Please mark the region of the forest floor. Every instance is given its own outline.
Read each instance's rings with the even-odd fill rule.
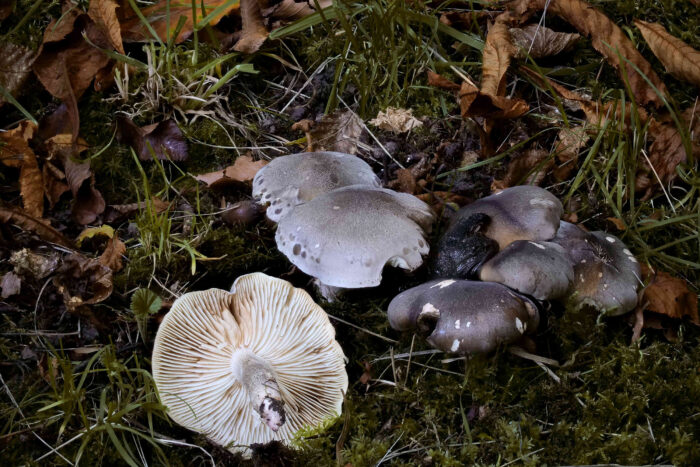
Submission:
[[[272,1],[255,15],[231,2],[203,0],[208,16],[193,19],[190,3],[124,1],[114,10],[112,2],[16,0],[0,4],[0,215],[0,455],[4,465],[492,465],[651,464],[700,465],[700,333],[697,298],[700,282],[700,174],[700,102],[700,6],[693,0],[592,1],[597,16],[580,0],[434,2],[390,0],[320,2],[330,7],[317,13],[312,2]],[[439,220],[430,237],[433,245],[454,210],[503,187],[535,182],[562,199],[566,220],[619,236],[643,265],[645,287],[636,311],[608,318],[588,308],[547,307],[528,351],[542,360],[523,359],[505,347],[489,355],[464,358],[433,351],[422,338],[390,329],[386,316],[388,302],[401,291],[426,281],[425,267],[410,274],[387,267],[381,287],[349,292],[333,303],[324,302],[308,278],[275,248],[275,228],[251,202],[251,176],[257,163],[311,148],[353,152],[370,164],[386,187],[415,194],[432,206]],[[157,396],[149,367],[154,335],[173,301],[183,293],[215,287],[228,290],[237,276],[259,270],[308,290],[328,314],[347,358],[350,383],[342,415],[325,431],[298,438],[293,449],[277,444],[258,446],[248,461],[171,422]],[[410,130],[385,127],[371,121],[388,108],[409,109],[418,121]],[[525,44],[493,33],[532,34],[529,23],[567,34]],[[207,184],[195,177],[234,166]],[[188,18],[167,33],[166,16]],[[678,44],[639,20],[662,25]],[[145,18],[127,15],[138,2]]]

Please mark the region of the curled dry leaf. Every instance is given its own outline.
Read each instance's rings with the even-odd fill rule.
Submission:
[[[21,168],[25,154],[33,154],[33,151],[29,145],[29,141],[35,135],[37,128],[35,124],[27,120],[19,122],[18,126],[7,131],[0,132],[0,163],[13,168]]]
[[[694,324],[700,326],[700,317],[698,314],[698,295],[689,289],[686,281],[682,279],[674,277],[663,271],[655,271],[643,264],[642,273],[645,279],[650,281],[644,290],[642,304],[645,310],[660,314],[676,319],[682,319],[686,317]]]
[[[257,0],[241,0],[240,5],[240,10],[242,22],[242,27],[241,36],[238,42],[234,45],[234,50],[245,53],[254,53],[259,49],[267,38],[269,34],[263,19],[260,2]]]
[[[20,169],[19,182],[21,195],[25,212],[31,216],[41,218],[43,214],[43,202],[44,192],[43,175],[39,168],[37,159],[32,149],[29,145],[29,141],[35,134],[37,127],[31,122],[24,120],[16,127],[6,132],[0,133],[0,162],[7,166]]]
[[[696,50],[684,42],[668,33],[662,25],[657,23],[650,23],[638,20],[634,23],[639,29],[654,54],[663,64],[670,73],[679,78],[700,87],[700,52]]]
[[[122,259],[122,255],[124,255],[126,251],[126,247],[115,232],[114,236],[109,239],[103,252],[99,259],[99,262],[111,269],[114,272],[118,272],[123,268]]]
[[[411,109],[406,109],[389,107],[384,111],[380,111],[376,117],[368,122],[384,130],[399,134],[407,132],[412,129],[424,125],[421,121],[414,117]]]
[[[352,111],[348,110],[346,111],[336,111],[330,114],[323,116],[321,120],[313,125],[307,132],[309,151],[336,151],[351,154],[356,154],[359,140],[364,130],[364,126],[361,119]]]
[[[648,157],[641,160],[641,166],[636,176],[635,187],[636,191],[645,191],[644,198],[649,199],[660,185],[666,186],[677,177],[676,167],[687,160],[687,156],[682,137],[678,130],[674,125],[652,121],[650,128],[650,135],[654,138],[648,152]]]
[[[62,264],[53,280],[54,284],[63,297],[64,302],[68,310],[72,312],[84,305],[89,305],[101,302],[112,294],[112,270],[96,259],[89,258],[77,253],[73,253],[65,257]]]
[[[214,26],[225,16],[238,7],[238,2],[233,2],[229,0],[207,0],[197,1],[196,16],[194,16],[191,0],[159,0],[150,6],[141,10],[141,12],[162,42],[168,42],[169,37],[174,33],[180,18],[185,17],[183,26],[175,39],[175,43],[181,43],[191,35],[195,25],[220,6],[228,5],[209,21],[208,25]],[[122,38],[124,42],[140,42],[152,40],[152,36],[128,3],[124,2],[125,6],[117,12],[121,24]],[[170,10],[170,23],[167,22],[166,10],[169,2]]]
[[[460,89],[460,85],[432,71],[428,70],[427,74],[428,76],[428,85],[447,90],[452,91],[457,91]]]
[[[169,119],[155,124],[139,127],[126,117],[120,116],[117,120],[120,142],[130,145],[136,152],[141,161],[152,160],[151,149],[159,160],[185,161],[188,157],[187,145],[180,129],[173,119]]]
[[[267,164],[267,161],[262,160],[254,161],[252,157],[246,154],[238,157],[232,165],[222,170],[199,175],[194,177],[199,181],[206,183],[208,187],[218,188],[233,183],[251,183],[255,175],[261,168]]]
[[[316,12],[317,10],[317,6],[323,9],[332,5],[332,0],[320,0],[316,1],[312,0],[282,0],[281,2],[269,8],[264,9],[262,13],[264,17],[271,17],[284,20],[295,20],[300,19]]]
[[[553,170],[554,177],[559,181],[563,181],[568,179],[572,171],[578,168],[577,160],[581,149],[587,144],[590,138],[584,126],[580,126],[568,128],[562,128],[558,134],[558,138],[554,152],[555,152],[557,163]]]
[[[58,254],[52,252],[46,255],[36,253],[26,248],[24,248],[11,253],[10,262],[14,267],[14,272],[21,276],[40,280],[46,277],[53,272],[58,267],[59,259]]]
[[[557,32],[538,24],[530,24],[523,28],[511,28],[509,31],[514,44],[518,47],[517,56],[522,58],[528,55],[534,58],[541,58],[555,55],[571,49],[582,37],[578,34]]]
[[[659,91],[663,95],[667,94],[666,88],[649,63],[636,49],[625,33],[602,12],[583,0],[515,0],[507,6],[518,15],[526,15],[534,11],[547,10],[547,15],[557,15],[574,26],[583,35],[590,38],[594,48],[604,56],[611,65],[617,68],[623,78],[627,80],[633,94],[638,102],[643,105],[650,104],[659,107],[663,105],[663,100],[646,81],[645,77],[636,71],[635,67],[641,71]]]
[[[8,42],[0,43],[0,85],[7,92],[15,98],[19,95],[31,72],[33,63],[36,55],[33,50],[14,44]],[[4,96],[0,93],[0,108],[6,103]]]
[[[17,225],[23,229],[32,232],[36,234],[45,241],[52,242],[70,248],[72,247],[71,242],[58,231],[47,223],[47,222],[32,216],[19,209],[0,205],[0,222]]]
[[[88,15],[102,30],[106,35],[113,49],[119,53],[124,54],[124,50],[122,42],[121,29],[117,16],[116,9],[120,6],[112,0],[91,0],[88,9]]]
[[[548,170],[553,166],[553,161],[548,152],[542,149],[530,149],[525,151],[520,155],[511,160],[505,177],[501,180],[494,180],[491,186],[492,191],[499,191],[512,186],[521,184],[536,185],[540,185],[544,179]]]

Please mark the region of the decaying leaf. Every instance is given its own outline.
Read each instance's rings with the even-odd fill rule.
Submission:
[[[205,0],[197,2],[196,16],[193,16],[192,2],[188,0],[169,0],[170,14],[170,23],[167,22],[166,10],[168,0],[159,0],[150,6],[141,10],[141,12],[162,42],[168,42],[169,37],[173,35],[181,17],[185,18],[183,26],[175,39],[175,43],[181,43],[191,35],[195,25],[220,6],[227,5],[207,23],[212,26],[217,24],[221,19],[239,6],[237,1],[225,0]],[[125,6],[118,12],[121,24],[122,37],[125,42],[141,42],[155,39],[148,30],[129,4],[125,2]]]
[[[554,151],[557,159],[557,163],[553,170],[554,177],[559,181],[563,181],[568,179],[572,171],[578,168],[577,160],[581,149],[587,144],[590,138],[584,126],[580,126],[568,128],[562,128],[558,134],[558,140]]]
[[[33,63],[36,55],[33,50],[8,42],[2,42],[0,45],[0,86],[13,97],[17,97],[22,91],[23,86],[31,73]],[[6,102],[4,96],[0,93],[0,108]]]
[[[642,273],[646,280],[650,281],[644,291],[641,303],[645,310],[664,315],[676,319],[682,319],[686,317],[694,324],[700,326],[700,317],[698,313],[698,295],[689,289],[686,281],[682,279],[674,277],[663,271],[654,271],[643,264]]]
[[[425,193],[415,196],[419,199],[430,205],[432,210],[438,214],[447,204],[453,205],[457,209],[460,207],[465,206],[470,200],[460,195],[451,192],[439,191],[435,191],[433,192]]]
[[[17,168],[21,168],[25,154],[33,154],[33,151],[29,145],[29,141],[34,135],[37,129],[36,125],[28,120],[24,120],[18,124],[18,126],[7,131],[0,132],[0,162],[9,167]]]
[[[681,135],[674,125],[652,121],[650,128],[650,133],[654,139],[648,151],[648,157],[641,161],[641,167],[636,176],[635,190],[645,192],[644,198],[649,198],[655,190],[659,187],[659,183],[666,186],[677,177],[676,167],[688,159]]]
[[[113,238],[115,233],[113,228],[110,225],[104,224],[99,227],[90,227],[83,230],[78,236],[75,243],[79,246],[81,246],[82,242],[87,239],[93,238],[97,236],[104,236],[109,239]]]
[[[663,64],[670,73],[679,78],[700,87],[700,52],[696,50],[684,42],[668,33],[662,25],[657,23],[650,23],[638,20],[634,23],[639,29],[654,54]]]
[[[72,246],[70,241],[66,238],[61,233],[44,221],[30,215],[19,209],[0,205],[0,222],[17,225],[25,230],[31,231],[44,240],[68,247]]]
[[[9,272],[4,274],[0,280],[0,297],[4,299],[9,298],[9,297],[20,293],[21,287],[21,278],[13,272]]]
[[[122,259],[122,255],[124,255],[126,251],[126,247],[115,232],[114,236],[109,239],[103,252],[99,259],[99,262],[111,269],[114,272],[118,272],[123,268]]]
[[[88,11],[88,15],[106,34],[113,49],[119,53],[124,54],[124,50],[122,42],[121,29],[117,16],[116,10],[120,6],[112,0],[92,0],[89,5]]]
[[[268,8],[264,9],[262,13],[264,17],[273,17],[277,19],[290,20],[295,20],[300,19],[316,12],[317,5],[321,9],[326,8],[332,4],[332,0],[318,0],[317,2],[313,0],[282,0],[282,1]]]
[[[194,178],[205,183],[210,187],[221,187],[228,184],[235,183],[248,183],[252,181],[257,171],[267,164],[267,161],[262,160],[254,161],[250,155],[242,155],[235,160],[234,164],[222,170],[199,175]]]
[[[421,121],[414,117],[411,109],[406,109],[389,107],[384,111],[380,111],[376,117],[368,122],[384,130],[399,134],[407,132],[412,129],[424,125]]]
[[[44,191],[43,176],[38,164],[36,157],[33,153],[25,154],[21,168],[19,181],[20,183],[20,191],[22,198],[25,211],[30,215],[37,218],[41,218],[43,214],[43,207]]]
[[[307,136],[309,140],[307,142],[310,151],[336,151],[351,154],[356,154],[358,148],[357,145],[364,129],[362,121],[354,112],[348,110],[346,111],[337,111],[324,116],[320,121],[315,123],[312,128],[308,129]]]
[[[152,151],[159,160],[185,161],[188,156],[187,144],[180,129],[174,120],[170,119],[154,124],[141,127],[136,126],[130,119],[121,116],[117,119],[120,141],[133,147],[140,159],[144,161],[152,160]]]
[[[517,56],[522,57],[529,55],[534,58],[541,58],[555,55],[571,49],[582,37],[578,34],[557,32],[538,24],[530,24],[522,28],[513,28],[509,29],[510,34],[513,42],[518,48]]]
[[[106,299],[112,292],[112,270],[96,259],[89,258],[77,253],[72,253],[64,258],[62,264],[53,280],[54,284],[63,297],[64,302],[69,311],[74,311],[81,306],[98,303]]]
[[[460,89],[460,85],[432,71],[428,70],[427,74],[428,78],[428,85],[447,90],[453,91],[457,91]]]
[[[501,180],[494,180],[491,186],[492,191],[499,191],[512,186],[520,184],[539,185],[544,179],[548,170],[553,166],[553,161],[548,152],[542,149],[530,149],[525,151],[520,155],[511,160],[505,177]]]
[[[240,5],[240,10],[242,22],[242,27],[241,36],[238,42],[234,45],[234,50],[245,53],[254,53],[259,49],[267,38],[269,34],[263,19],[260,2],[257,0],[241,0]]]
[[[666,88],[649,63],[636,49],[625,33],[602,12],[583,0],[515,0],[507,6],[517,15],[527,16],[529,13],[546,9],[548,15],[556,15],[573,25],[583,36],[590,37],[593,47],[604,56],[611,65],[617,68],[623,78],[628,81],[631,91],[638,103],[643,105],[652,104],[660,108],[663,104],[663,100],[646,81],[647,78],[663,96],[667,94]],[[635,66],[646,78],[636,71]]]
[[[59,257],[57,253],[39,254],[25,248],[12,252],[10,258],[10,262],[14,267],[14,272],[23,277],[30,277],[39,280],[43,279],[53,272],[58,267]]]
[[[139,211],[149,208],[146,202],[144,201],[137,203],[133,203],[118,205],[110,205],[107,209],[104,216],[105,222],[113,223],[129,217]],[[150,202],[150,207],[157,215],[167,210],[170,206],[170,204],[159,199],[160,198],[153,197]]]

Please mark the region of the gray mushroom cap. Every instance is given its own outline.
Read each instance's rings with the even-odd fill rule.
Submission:
[[[462,354],[473,353],[486,353],[495,349],[498,345],[510,343],[520,338],[523,334],[535,331],[539,323],[539,313],[536,306],[527,298],[498,283],[487,283],[474,281],[446,279],[431,281],[403,292],[394,298],[388,307],[388,317],[392,328],[399,330],[408,330],[418,328],[432,346],[443,351]]]
[[[497,282],[540,300],[549,300],[559,298],[565,295],[569,289],[574,279],[574,271],[571,263],[564,249],[559,245],[551,242],[518,240],[512,243],[484,264],[479,271],[479,276],[482,281]]]
[[[574,268],[574,281],[571,299],[576,306],[589,305],[612,316],[621,315],[634,309],[638,300],[637,292],[641,281],[641,268],[635,257],[622,241],[615,236],[602,231],[586,232],[574,225],[568,223],[552,241],[564,247]]]
[[[548,240],[554,237],[559,227],[560,218],[563,213],[563,206],[557,198],[546,190],[536,186],[524,185],[508,188],[497,193],[478,200],[473,203],[462,208],[457,212],[455,221],[481,212],[489,216],[491,221],[485,232],[486,236],[497,241],[501,249],[516,240]]]
[[[424,234],[430,231],[433,215],[429,207],[414,196],[385,189],[358,185],[334,190],[307,203],[298,206],[279,222],[276,237],[278,249],[287,256],[291,262],[305,273],[318,279],[323,285],[344,288],[359,288],[377,286],[381,281],[382,271],[386,263],[411,271],[420,266],[430,249]]]
[[[320,195],[341,187],[360,184],[379,188],[380,182],[368,164],[356,156],[337,152],[310,152],[290,155],[276,158],[257,172],[253,181],[252,195],[263,204],[270,204],[266,214],[269,219],[277,222],[297,205],[307,202]]]

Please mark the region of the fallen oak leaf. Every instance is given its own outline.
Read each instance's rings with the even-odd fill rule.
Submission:
[[[581,36],[575,33],[567,33],[557,32],[538,24],[530,24],[523,28],[510,28],[509,30],[513,43],[519,48],[515,55],[519,58],[523,58],[528,55],[534,58],[541,58],[555,55],[571,49],[580,40]]]
[[[233,183],[251,183],[255,175],[261,168],[267,164],[267,161],[262,160],[254,161],[252,157],[246,154],[238,157],[235,161],[233,165],[221,170],[195,176],[198,181],[206,183],[208,187],[216,188]]]
[[[681,40],[669,34],[661,24],[655,23],[650,23],[640,20],[636,20],[635,24],[654,54],[662,63],[671,74],[690,83],[700,87],[700,51],[696,50]]]
[[[62,234],[46,222],[42,220],[32,216],[21,210],[14,208],[0,205],[0,222],[16,225],[34,233],[44,240],[50,242],[70,248],[72,248],[72,243]]]
[[[185,161],[188,157],[188,149],[182,132],[175,121],[171,119],[165,120],[155,124],[139,127],[126,117],[120,116],[117,120],[119,132],[119,141],[132,147],[136,152],[140,160],[147,161],[152,159],[152,151],[159,160]]]
[[[654,270],[643,264],[642,269],[642,274],[645,279],[650,281],[643,291],[642,305],[645,311],[649,311],[676,319],[682,319],[686,317],[694,324],[700,326],[700,317],[698,313],[698,295],[690,290],[685,280],[672,276],[664,271]]]

